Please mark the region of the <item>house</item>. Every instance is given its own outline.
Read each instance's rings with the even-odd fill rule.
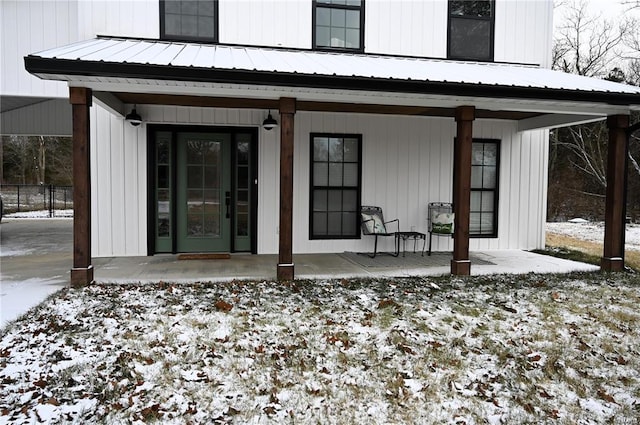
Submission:
[[[469,250],[528,249],[544,247],[549,128],[606,119],[610,130],[606,230],[602,269],[621,270],[624,264],[624,174],[630,111],[640,109],[640,88],[550,71],[553,0],[410,1],[354,0],[202,0],[2,1],[2,102],[14,105],[2,113],[3,132],[72,134],[74,139],[74,262],[71,278],[73,286],[93,281],[92,256],[138,256],[186,252],[278,253],[277,275],[281,280],[294,278],[293,254],[371,250],[372,241],[360,235],[358,207],[378,204],[405,229],[425,231],[428,202],[453,202],[456,222],[454,238],[437,238],[435,250],[453,251],[452,274],[470,274]],[[262,127],[264,120],[278,125],[271,129]],[[70,119],[48,117],[69,112]]]

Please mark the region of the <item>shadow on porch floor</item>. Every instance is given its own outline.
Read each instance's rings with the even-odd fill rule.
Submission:
[[[95,269],[95,279],[99,282],[146,282],[169,281],[176,282],[219,281],[235,279],[275,279],[278,255],[249,255],[239,254],[225,260],[178,260],[176,255],[160,255],[145,257],[129,257],[95,258],[93,262]],[[315,278],[390,277],[449,274],[450,270],[451,253],[438,252],[429,257],[407,252],[406,257],[396,257],[381,255],[373,259],[353,253],[329,254],[299,254],[294,256],[296,279]],[[596,266],[517,250],[475,252],[471,254],[472,275],[511,273],[556,273],[597,270]]]

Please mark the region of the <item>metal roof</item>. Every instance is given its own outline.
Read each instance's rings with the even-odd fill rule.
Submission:
[[[509,97],[596,102],[624,105],[640,105],[640,88],[599,79],[579,76],[528,65],[470,62],[408,57],[324,52],[304,50],[205,44],[154,40],[101,37],[25,56],[25,69],[41,78],[71,80],[76,76],[114,77],[140,79],[213,82],[300,87],[335,88],[350,90],[374,90],[408,93],[432,93],[452,95]]]

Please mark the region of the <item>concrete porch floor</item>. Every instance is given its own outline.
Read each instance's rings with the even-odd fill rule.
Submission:
[[[235,279],[252,280],[272,280],[276,278],[277,255],[253,255],[240,254],[232,255],[230,259],[202,260],[178,260],[176,255],[159,255],[147,257],[129,257],[97,258],[93,260],[96,281],[107,283],[144,282],[170,281],[175,282],[218,281]],[[403,277],[450,274],[451,253],[435,253],[430,257],[407,253],[407,257],[379,256],[380,262],[371,261],[364,255],[361,262],[354,254],[349,255],[345,254],[302,254],[294,255],[296,279],[320,279],[362,277]],[[472,275],[512,273],[561,273],[575,271],[593,271],[599,268],[595,266],[517,250],[474,252],[471,256],[472,265],[471,269]]]

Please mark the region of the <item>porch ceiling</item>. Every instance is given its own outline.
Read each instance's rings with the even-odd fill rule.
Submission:
[[[558,72],[529,65],[462,62],[445,60],[363,54],[330,53],[300,50],[101,37],[25,56],[26,70],[40,78],[68,81],[70,86],[88,87],[96,91],[113,93],[124,103],[253,108],[274,109],[279,97],[296,97],[299,110],[440,116],[451,116],[454,108],[465,105],[475,105],[478,118],[518,120],[522,129],[549,127],[600,119],[608,115],[623,114],[640,109],[640,88],[632,86]]]

